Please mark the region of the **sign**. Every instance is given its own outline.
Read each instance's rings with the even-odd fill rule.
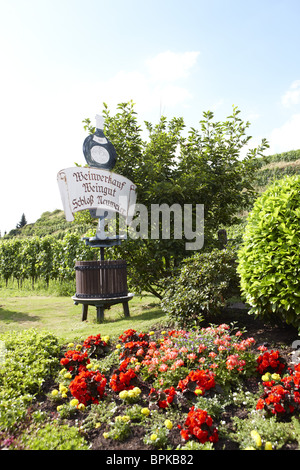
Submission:
[[[136,200],[136,186],[128,179],[122,176],[107,170],[97,168],[77,167],[70,167],[58,172],[57,179],[62,201],[67,222],[68,221],[73,221],[75,212],[81,211],[87,209],[94,210],[96,214],[105,211],[118,213],[126,218],[127,225],[129,225],[134,212],[134,208]]]

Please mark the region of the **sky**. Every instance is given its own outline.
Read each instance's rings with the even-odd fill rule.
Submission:
[[[102,113],[104,101],[114,115],[118,103],[134,100],[140,125],[146,120],[156,124],[162,114],[168,118],[183,117],[187,128],[198,127],[204,111],[213,111],[216,120],[224,120],[232,113],[232,106],[237,106],[241,111],[240,118],[252,122],[247,134],[252,136],[250,147],[256,147],[264,137],[271,145],[266,154],[273,154],[300,148],[300,0],[184,0],[154,0],[150,2],[131,0],[0,0],[0,230],[2,235],[15,227],[24,212],[28,223],[34,223],[43,212],[63,208],[57,184],[57,173],[65,168],[74,166],[74,162],[86,164],[81,148],[86,135],[82,121],[89,117],[95,124],[95,115]]]

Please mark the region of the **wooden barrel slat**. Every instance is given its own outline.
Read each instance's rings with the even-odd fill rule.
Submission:
[[[105,261],[76,261],[75,267],[76,279],[76,296],[86,298],[110,298],[128,296],[127,277],[127,263],[123,260],[107,260]]]

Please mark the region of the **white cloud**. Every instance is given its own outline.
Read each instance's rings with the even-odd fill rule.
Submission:
[[[260,118],[260,114],[258,113],[250,113],[246,116],[246,120],[250,122],[251,124],[254,121],[258,120]]]
[[[286,107],[290,107],[292,106],[300,103],[300,80],[295,80],[291,85],[288,91],[286,91],[281,100],[283,106]]]
[[[169,51],[161,53],[150,59],[146,60],[146,65],[149,73],[152,80],[159,81],[170,82],[175,81],[182,78],[186,78],[189,74],[190,70],[196,63],[199,53],[200,52],[191,52],[177,53]]]
[[[287,151],[300,149],[300,114],[295,114],[290,117],[290,119],[284,123],[281,127],[273,129],[269,136],[268,140],[270,144],[270,148],[267,154],[272,154],[279,153]]]
[[[99,83],[99,94],[110,107],[114,107],[121,102],[132,100],[138,105],[136,107],[138,112],[148,112],[154,110],[160,110],[166,106],[171,107],[183,103],[192,97],[188,89],[184,86],[175,83],[180,79],[187,78],[196,62],[199,52],[194,52],[176,53],[168,51],[159,54],[152,58],[145,61],[146,68],[143,72],[135,70],[131,71],[126,71],[122,70],[108,80]]]

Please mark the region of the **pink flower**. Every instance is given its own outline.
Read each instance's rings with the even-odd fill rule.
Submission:
[[[210,366],[211,369],[215,369],[219,367],[217,363],[212,363]]]
[[[233,370],[236,366],[238,371],[242,371],[243,370],[243,366],[246,364],[244,360],[240,360],[239,356],[237,353],[236,355],[232,355],[228,356],[226,363],[226,366],[228,370]]]
[[[184,361],[182,359],[178,359],[180,360],[175,361],[171,368],[171,370],[174,370],[184,365]]]
[[[190,360],[196,360],[197,359],[197,355],[195,353],[191,353],[187,355],[187,358]]]

